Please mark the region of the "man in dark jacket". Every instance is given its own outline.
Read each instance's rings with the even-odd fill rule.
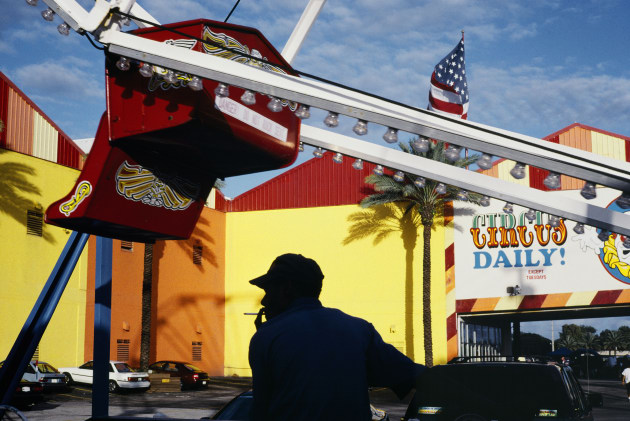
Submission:
[[[252,420],[284,421],[336,419],[371,421],[368,387],[390,387],[401,399],[414,387],[416,379],[425,369],[385,342],[371,324],[362,319],[350,316],[336,309],[323,307],[318,298],[322,287],[323,273],[315,261],[298,254],[284,254],[275,259],[267,273],[249,282],[265,290],[265,295],[261,302],[262,308],[257,319],[258,330],[250,342],[249,359],[252,370],[254,402]],[[268,321],[262,323],[263,311]]]

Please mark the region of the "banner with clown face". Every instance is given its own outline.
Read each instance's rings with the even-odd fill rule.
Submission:
[[[504,212],[505,201],[492,200],[488,208],[460,202],[454,203],[456,300],[507,296],[507,287],[519,286],[522,295],[555,294],[630,289],[630,247],[623,246],[630,243],[624,236],[612,234],[607,237],[601,234],[600,229],[586,226],[583,233],[578,234],[573,231],[576,222],[560,220],[557,224],[547,214],[536,212],[514,205],[512,214]],[[606,188],[599,188],[597,192],[597,198],[588,202],[593,204],[624,212],[615,202],[620,192]],[[575,200],[585,201],[577,189],[547,193],[551,195],[562,195]]]

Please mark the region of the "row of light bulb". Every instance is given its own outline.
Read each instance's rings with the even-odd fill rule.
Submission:
[[[530,223],[535,221],[537,217],[537,211],[531,208],[523,215]],[[560,226],[561,218],[554,215],[549,215],[548,224],[554,228]],[[425,188],[427,181],[424,177],[418,176],[414,180],[414,185],[418,188]],[[447,193],[447,186],[443,183],[438,183],[434,189],[435,193],[442,195]],[[465,189],[460,189],[456,196],[459,201],[466,201],[469,199],[468,193]],[[405,178],[405,173],[401,171],[396,171],[391,177],[398,182],[403,182]],[[502,209],[506,214],[514,214],[514,205],[507,201]],[[317,147],[313,152],[314,158],[323,158],[326,151],[322,147]],[[577,222],[573,229],[576,234],[583,234],[585,231],[585,224]],[[362,159],[356,158],[352,165],[355,170],[361,170],[364,168]],[[484,195],[479,201],[479,205],[487,208],[490,204],[490,197]],[[602,241],[607,241],[611,233],[603,229],[597,236]],[[340,164],[343,162],[343,154],[336,152],[332,158],[333,162]],[[376,175],[384,175],[384,167],[381,165],[376,165],[372,172]],[[624,237],[624,246],[630,249],[630,237]],[[303,144],[300,142],[299,148],[300,152],[304,151]]]
[[[51,23],[54,20],[55,12],[49,7],[41,12],[43,19]],[[71,28],[70,25],[64,22],[57,26],[58,31],[61,35],[68,36]],[[33,6],[38,6],[38,0],[25,0],[28,5]],[[129,18],[125,18],[120,19],[122,24],[128,26],[130,22]]]

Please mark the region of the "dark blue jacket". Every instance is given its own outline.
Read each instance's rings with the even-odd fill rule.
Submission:
[[[415,378],[426,368],[413,362],[389,344],[384,343],[381,337],[371,324],[362,319],[350,316],[336,309],[323,307],[319,300],[311,298],[300,298],[292,303],[288,310],[269,321],[263,323],[250,342],[249,359],[253,374],[253,386],[254,404],[252,420],[276,421],[319,420],[371,420],[368,390],[369,386],[392,388],[402,399],[415,384]]]

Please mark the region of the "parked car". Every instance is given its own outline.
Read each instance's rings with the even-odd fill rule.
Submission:
[[[250,420],[250,413],[253,402],[253,396],[252,391],[246,391],[237,396],[221,408],[218,412],[213,415],[210,419],[217,420],[248,421]],[[390,421],[388,414],[384,411],[376,408],[370,405],[372,416],[372,420],[377,421]]]
[[[17,408],[25,408],[41,402],[44,400],[43,391],[43,386],[38,382],[30,382],[22,379],[16,387],[10,403]]]
[[[51,365],[45,362],[32,360],[27,366],[24,372],[22,379],[28,382],[37,382],[41,384],[44,392],[59,391],[63,391],[67,390],[68,386],[65,376]],[[0,369],[4,363],[4,361],[0,363]]]
[[[158,361],[148,366],[149,373],[161,373],[168,374],[172,377],[180,377],[180,382],[181,390],[192,388],[207,387],[209,383],[209,374],[190,363],[178,361]]]
[[[512,421],[541,419],[551,417],[555,420],[592,420],[592,406],[602,406],[602,397],[600,393],[585,394],[570,368],[553,362],[540,360],[521,361],[504,357],[505,361],[482,361],[472,362],[465,359],[452,364],[435,366],[427,371],[419,380],[416,391],[403,420],[430,420],[434,421],[445,420],[467,421],[508,420]]]
[[[145,391],[149,389],[150,385],[148,373],[144,372],[137,372],[124,362],[116,361],[109,361],[109,392],[117,392],[122,389],[128,390],[132,389]],[[78,367],[66,367],[58,369],[66,376],[68,383],[75,382],[89,384],[93,384],[93,361],[89,361]]]

